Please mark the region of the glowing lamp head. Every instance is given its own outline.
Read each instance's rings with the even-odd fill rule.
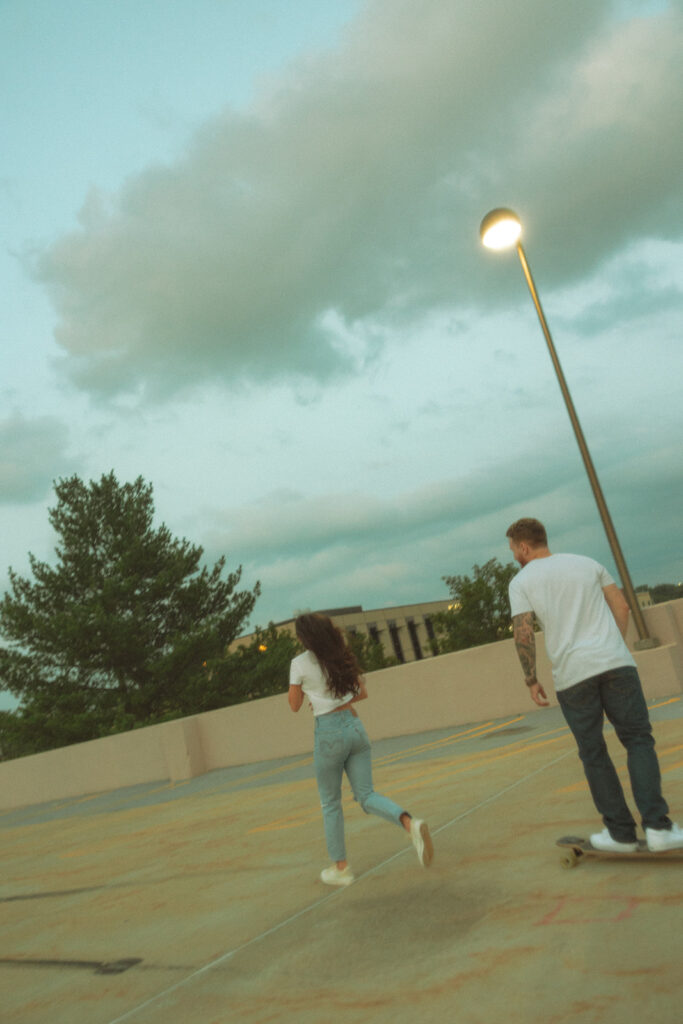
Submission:
[[[512,210],[505,208],[496,208],[488,213],[483,219],[480,226],[480,236],[483,244],[488,248],[498,250],[509,248],[517,244],[521,235],[522,228],[520,220]]]

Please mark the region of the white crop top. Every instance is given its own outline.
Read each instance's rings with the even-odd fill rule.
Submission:
[[[339,698],[335,697],[328,687],[327,679],[315,655],[308,650],[291,660],[289,686],[300,685],[310,701],[314,716],[320,716],[346,704],[356,695],[352,691]]]

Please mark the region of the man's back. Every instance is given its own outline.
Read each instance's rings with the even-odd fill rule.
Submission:
[[[556,690],[562,690],[592,676],[613,668],[635,664],[627,648],[602,590],[615,583],[606,569],[593,559],[581,555],[558,554],[530,560],[511,582],[509,589],[512,616],[533,610],[543,629],[546,650],[553,666],[553,676]]]

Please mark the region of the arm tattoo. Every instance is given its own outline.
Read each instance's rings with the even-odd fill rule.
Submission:
[[[536,683],[536,656],[533,612],[526,612],[513,617],[513,624],[514,638],[517,652],[524,674],[527,685],[532,685]]]

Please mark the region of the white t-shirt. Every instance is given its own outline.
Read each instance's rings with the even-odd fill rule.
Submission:
[[[303,691],[310,700],[314,716],[326,714],[349,702],[355,694],[350,692],[341,698],[335,697],[328,686],[327,679],[317,659],[313,653],[307,650],[293,659],[291,663],[289,684],[302,686]]]
[[[509,583],[509,594],[512,617],[533,610],[543,630],[546,649],[552,665],[553,678],[556,691],[565,689],[587,678],[615,668],[635,665],[602,591],[615,582],[606,569],[593,559],[582,555],[558,554],[530,561]]]

